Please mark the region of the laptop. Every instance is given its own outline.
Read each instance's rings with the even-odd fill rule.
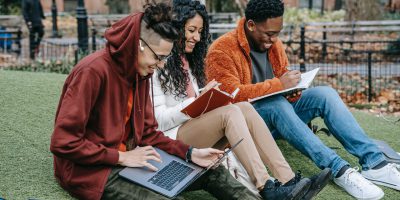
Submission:
[[[196,180],[202,175],[215,165],[211,165],[206,168],[201,167],[193,163],[188,163],[180,158],[169,154],[162,150],[157,148],[154,149],[159,153],[161,157],[163,162],[161,163],[151,160],[147,162],[158,168],[158,171],[154,172],[146,167],[134,168],[127,167],[118,173],[120,176],[128,180],[152,190],[162,195],[172,198],[176,197],[178,195],[192,183]],[[244,139],[242,138],[229,149],[224,152],[223,156],[216,161],[216,163],[222,162],[225,157]]]

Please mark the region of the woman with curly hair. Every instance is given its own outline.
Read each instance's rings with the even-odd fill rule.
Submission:
[[[222,149],[229,143],[233,144],[244,137],[243,142],[233,151],[243,165],[261,196],[265,199],[301,198],[306,194],[310,198],[321,190],[309,190],[311,183],[310,179],[295,175],[286,161],[271,135],[265,123],[250,104],[244,102],[225,106],[215,109],[196,118],[192,118],[180,112],[185,107],[191,103],[199,96],[212,88],[217,88],[217,82],[213,80],[206,84],[204,68],[204,60],[209,42],[209,25],[208,16],[205,6],[196,1],[186,0],[173,0],[173,7],[174,16],[173,24],[177,27],[180,37],[174,44],[171,54],[164,68],[156,71],[153,76],[154,86],[154,97],[155,115],[161,129],[169,137],[180,140],[197,148],[214,147]],[[330,170],[329,169],[316,176],[318,184],[329,179]],[[265,164],[271,170],[276,179],[283,184],[277,184],[271,178],[266,169]],[[199,87],[204,87],[203,91],[199,93]]]
[[[56,115],[54,130],[51,140],[50,149],[54,156],[54,174],[61,187],[78,199],[94,200],[107,199],[117,200],[122,199],[149,199],[166,200],[170,199],[136,183],[130,182],[119,176],[119,172],[126,167],[146,168],[156,171],[155,162],[161,162],[162,158],[155,147],[183,159],[190,160],[200,166],[205,167],[215,163],[218,157],[222,156],[223,151],[211,148],[199,149],[167,137],[162,132],[155,130],[157,126],[149,93],[151,76],[155,68],[164,66],[166,57],[170,54],[174,42],[179,36],[176,29],[171,23],[171,9],[168,5],[162,3],[147,5],[144,13],[135,13],[126,17],[115,23],[105,33],[107,43],[105,48],[89,55],[81,60],[74,68],[65,82]],[[189,190],[204,189],[218,199],[256,199],[255,195],[234,179],[224,167],[220,166],[208,172],[189,186]]]

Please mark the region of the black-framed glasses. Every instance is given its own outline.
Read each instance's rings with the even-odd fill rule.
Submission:
[[[140,38],[140,40],[144,42],[144,43],[156,57],[159,62],[166,62],[171,56],[171,54],[164,56],[166,55],[159,55],[156,53],[155,52],[148,44],[144,39]]]

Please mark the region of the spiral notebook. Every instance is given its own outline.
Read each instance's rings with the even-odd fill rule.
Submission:
[[[232,102],[239,91],[239,87],[231,94],[227,93],[223,91],[212,88],[202,95],[197,98],[196,99],[196,100],[181,110],[181,112],[193,118],[195,118],[201,115],[217,108],[220,107],[227,105]]]

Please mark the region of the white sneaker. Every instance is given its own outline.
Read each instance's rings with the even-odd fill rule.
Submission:
[[[384,194],[384,193],[381,188],[380,188],[373,184],[362,176],[358,171],[358,170],[357,166],[356,168],[351,168],[347,169],[343,175],[337,178],[334,178],[334,182],[339,186],[346,190],[348,193],[357,199],[364,200],[377,200],[383,198]]]
[[[376,184],[382,185],[385,186],[398,190],[400,190],[400,175],[399,168],[400,170],[400,165],[394,164],[395,163],[390,163],[385,166],[379,169],[375,170],[371,169],[366,171],[362,171],[362,175],[367,179]]]

